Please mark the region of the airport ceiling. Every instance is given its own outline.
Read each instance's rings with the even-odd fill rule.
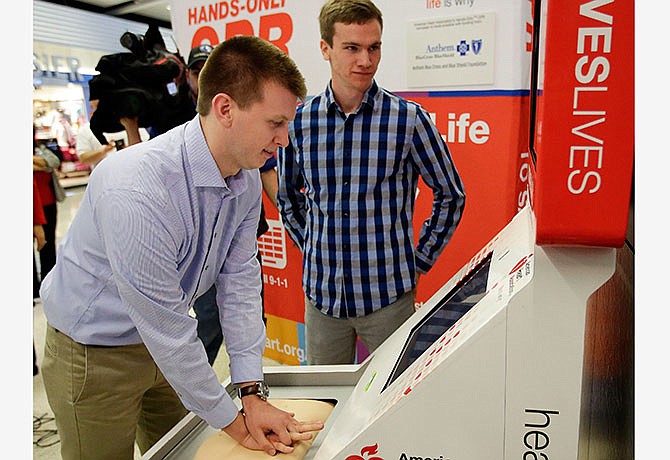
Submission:
[[[170,4],[170,0],[134,0],[134,1],[122,0],[44,0],[49,2],[80,9],[108,15],[124,19],[150,24],[154,23],[161,27],[171,28],[171,20],[169,8]]]

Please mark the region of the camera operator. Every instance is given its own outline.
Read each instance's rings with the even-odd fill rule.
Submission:
[[[90,128],[90,122],[80,128],[77,134],[76,141],[76,152],[81,163],[90,165],[91,170],[111,152],[120,150],[126,146],[130,145],[127,131],[120,131],[116,133],[103,133],[105,143],[101,143]],[[149,140],[149,133],[143,128],[137,128],[137,132],[136,136],[141,140]],[[96,111],[99,101],[98,99],[92,98],[88,101],[93,115]]]

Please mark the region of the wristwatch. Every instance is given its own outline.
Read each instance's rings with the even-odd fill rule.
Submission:
[[[261,400],[266,401],[269,395],[269,388],[264,381],[260,381],[248,386],[238,387],[238,396],[241,400],[244,396],[254,395],[258,396]]]

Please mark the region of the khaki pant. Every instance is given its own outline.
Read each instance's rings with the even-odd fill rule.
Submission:
[[[336,318],[323,314],[309,298],[305,297],[305,338],[307,361],[309,365],[344,364],[354,364],[356,348],[357,335],[371,353],[377,348],[400,326],[415,312],[414,303],[416,294],[412,291],[405,294],[393,303],[365,316],[353,318]]]
[[[48,325],[47,329],[42,373],[48,400],[54,415],[61,442],[61,455],[64,460],[132,460],[134,456],[134,444],[136,440],[141,452],[145,452],[188,413],[173,390],[163,376],[143,344],[112,347],[82,345]]]

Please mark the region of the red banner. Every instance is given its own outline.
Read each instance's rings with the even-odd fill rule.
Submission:
[[[542,24],[547,36],[541,44],[544,48],[544,70],[538,95],[535,144],[537,158],[533,208],[537,218],[537,244],[550,244],[619,247],[623,245],[628,218],[634,154],[634,2],[630,0],[562,0],[548,2]]]

